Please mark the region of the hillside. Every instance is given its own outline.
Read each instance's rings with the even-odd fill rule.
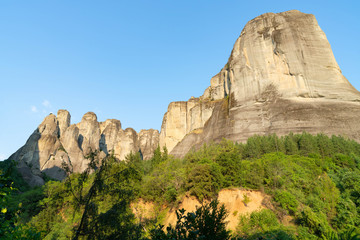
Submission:
[[[343,138],[334,136],[330,138],[322,134],[315,136],[305,133],[297,135],[291,134],[283,137],[271,136],[257,136],[249,138],[246,144],[235,144],[231,141],[224,140],[219,144],[203,145],[199,151],[192,151],[180,160],[157,148],[150,160],[142,161],[139,154],[129,154],[125,161],[118,161],[112,155],[98,163],[96,155],[91,153],[89,169],[80,174],[72,174],[62,182],[48,181],[44,186],[13,194],[7,201],[7,218],[18,212],[17,226],[22,226],[14,231],[24,234],[37,233],[44,239],[72,239],[78,233],[86,239],[166,239],[160,224],[177,224],[179,216],[187,216],[190,222],[206,213],[198,212],[194,215],[174,211],[183,208],[190,213],[210,200],[218,199],[219,205],[224,204],[224,213],[219,207],[209,212],[204,228],[213,220],[232,232],[225,233],[237,239],[316,239],[350,239],[337,237],[359,233],[360,215],[359,189],[360,183],[360,144]],[[14,187],[24,187],[21,177],[13,175]],[[220,237],[214,239],[229,239]],[[157,238],[160,233],[163,237]]]

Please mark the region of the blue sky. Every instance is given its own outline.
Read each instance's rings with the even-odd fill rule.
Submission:
[[[54,0],[50,1],[32,0],[14,1],[0,0],[0,80],[1,84],[0,105],[0,159],[6,158],[24,144],[29,136],[50,112],[56,113],[58,109],[68,109],[72,116],[72,123],[79,122],[83,114],[89,111],[95,111],[100,122],[112,117],[122,121],[123,128],[132,127],[137,131],[150,128],[160,129],[163,116],[170,101],[188,100],[191,96],[200,96],[210,83],[210,78],[217,73],[226,63],[234,43],[246,23],[253,18],[267,12],[280,12],[295,9],[315,15],[321,27],[326,34],[345,77],[359,90],[360,86],[358,69],[360,65],[360,22],[358,16],[360,5],[359,1],[268,1],[216,1],[206,0],[186,1],[135,1],[87,1]]]

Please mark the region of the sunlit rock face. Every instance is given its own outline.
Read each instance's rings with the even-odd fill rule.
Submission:
[[[161,130],[159,142],[161,147],[167,146],[168,151],[172,151],[173,148],[189,133],[202,131],[203,126],[210,117],[214,108],[216,101],[212,101],[208,99],[196,98],[192,98],[185,102],[173,102],[169,104],[168,111],[164,116],[162,125]]]
[[[234,46],[228,61],[220,73],[211,79],[211,86],[205,91],[204,96],[213,99],[221,99],[228,95],[232,95],[232,106],[241,104],[245,101],[257,100],[268,85],[274,85],[281,96],[285,98],[297,97],[306,98],[320,98],[356,101],[360,100],[359,93],[342,74],[340,69],[335,59],[329,43],[324,32],[320,28],[314,16],[310,14],[305,14],[294,10],[277,14],[267,13],[248,22]]]
[[[312,133],[341,134],[360,141],[360,126],[357,121],[360,117],[360,94],[348,81],[342,74],[333,54],[326,36],[319,26],[314,16],[294,10],[277,14],[271,13],[264,14],[248,22],[236,41],[228,61],[222,70],[210,80],[210,85],[198,102],[188,108],[189,102],[171,103],[164,117],[160,140],[160,144],[170,146],[171,153],[178,156],[182,156],[195,146],[199,146],[205,142],[220,140],[224,137],[236,141],[244,141],[249,137],[255,134],[265,134],[276,133],[280,135],[296,132],[307,131]],[[187,113],[205,102],[211,106],[202,121],[197,120]],[[189,131],[187,127],[189,122],[195,122],[199,125],[196,132]]]
[[[107,155],[112,154],[120,160],[124,160],[129,153],[133,153],[140,152],[143,159],[150,159],[159,142],[159,132],[153,129],[147,130],[141,130],[139,134],[134,130],[130,128],[122,130],[120,121],[115,119],[109,119],[104,122],[98,122],[96,114],[92,112],[87,112],[79,123],[70,125],[70,113],[65,110],[59,110],[57,116],[52,114],[48,115],[29,138],[24,146],[21,148],[9,158],[18,162],[18,167],[19,171],[27,182],[32,186],[36,186],[44,184],[43,178],[45,174],[51,178],[61,180],[67,175],[63,168],[65,163],[74,172],[83,172],[88,166],[89,161],[86,157],[92,152],[98,152],[99,156],[104,157]]]

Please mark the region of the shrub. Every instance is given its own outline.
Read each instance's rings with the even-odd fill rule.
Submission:
[[[272,211],[268,209],[264,209],[264,210],[252,212],[250,215],[241,215],[240,218],[239,224],[236,230],[238,236],[247,239],[293,239],[289,230],[282,227],[278,221],[276,215]]]
[[[274,200],[279,203],[282,208],[288,211],[289,214],[293,215],[297,212],[297,208],[299,204],[295,197],[290,193],[286,191],[279,190],[275,192]]]

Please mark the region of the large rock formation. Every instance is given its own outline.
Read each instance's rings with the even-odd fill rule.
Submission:
[[[338,134],[360,141],[360,94],[342,74],[325,35],[318,25],[314,16],[296,11],[289,11],[277,14],[269,13],[260,16],[248,22],[235,44],[228,61],[222,70],[210,80],[210,85],[198,99],[193,97],[186,102],[171,102],[164,116],[160,135],[157,130],[142,130],[139,134],[130,128],[123,130],[120,121],[112,119],[99,123],[95,114],[90,112],[85,114],[80,123],[70,125],[70,114],[65,110],[59,110],[57,117],[50,114],[30,137],[25,145],[9,158],[19,161],[18,169],[32,186],[42,184],[41,173],[45,173],[54,178],[61,179],[65,176],[60,167],[63,162],[70,163],[74,171],[81,172],[86,168],[88,163],[85,156],[92,151],[98,151],[103,155],[112,154],[123,160],[128,153],[140,151],[144,159],[149,159],[156,148],[166,146],[171,154],[182,157],[193,147],[198,147],[207,141],[219,141],[223,138],[239,141],[244,141],[249,137],[256,134],[268,134],[275,133],[279,135],[305,131],[315,134],[321,132],[329,135]]]
[[[145,160],[151,158],[154,149],[157,148],[159,141],[159,132],[153,129],[147,130],[142,130],[138,135],[134,129],[128,128],[122,131],[120,121],[113,119],[108,120],[99,123],[95,114],[91,112],[86,113],[79,124],[70,125],[70,115],[68,111],[64,110],[59,110],[57,116],[50,114],[44,120],[29,138],[24,146],[17,151],[9,158],[18,162],[18,168],[23,177],[31,186],[42,185],[44,182],[42,178],[43,173],[55,179],[62,180],[66,175],[62,165],[65,163],[75,172],[82,172],[88,167],[88,160],[86,157],[90,152],[98,151],[100,156],[104,157],[109,154],[114,154],[118,159],[123,160],[128,153],[133,152],[140,152]]]
[[[248,22],[235,44],[227,63],[220,73],[212,78],[210,87],[206,89],[203,95],[198,100],[191,99],[187,102],[179,102],[171,103],[164,117],[160,139],[160,146],[166,145],[171,153],[177,156],[182,156],[192,148],[200,145],[208,141],[216,141],[226,138],[236,141],[244,141],[250,136],[257,134],[266,134],[275,133],[282,135],[291,132],[298,132],[307,131],[311,133],[341,134],[360,141],[360,126],[357,122],[360,117],[360,94],[348,81],[342,74],[333,54],[324,32],[320,29],[314,16],[296,11],[289,11],[277,14],[269,13],[260,16]],[[204,111],[202,105],[210,106]],[[192,126],[196,122],[196,132]],[[201,113],[201,121],[199,117],[199,108]]]

